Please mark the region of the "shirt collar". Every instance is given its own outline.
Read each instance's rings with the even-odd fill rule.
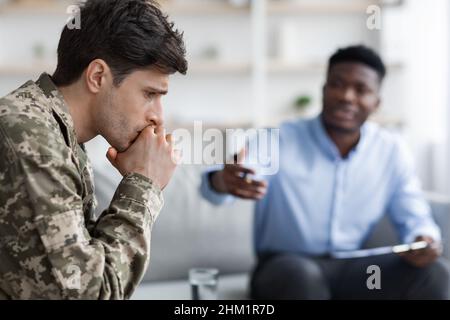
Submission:
[[[69,140],[71,147],[75,148],[78,143],[77,142],[72,116],[70,114],[68,105],[65,101],[63,96],[54,83],[51,78],[47,73],[43,73],[36,82],[38,86],[44,94],[51,107],[53,111],[59,118],[62,122],[66,128],[67,132],[67,136]]]
[[[343,160],[337,147],[328,134],[324,126],[322,118],[322,114],[320,114],[311,120],[311,126],[313,134],[317,142],[320,149],[328,156],[333,160]],[[347,159],[349,159],[362,149],[363,145],[365,144],[367,127],[365,122],[360,130],[360,138],[356,146],[352,149],[348,155]]]

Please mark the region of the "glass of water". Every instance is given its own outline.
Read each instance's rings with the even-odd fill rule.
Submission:
[[[195,300],[218,300],[218,277],[219,273],[218,269],[212,268],[194,268],[189,270],[189,283],[190,283],[192,299]]]

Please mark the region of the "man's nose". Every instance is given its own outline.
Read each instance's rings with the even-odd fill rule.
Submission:
[[[346,87],[348,88],[345,88],[341,96],[343,100],[347,101],[348,102],[354,102],[354,101],[356,98],[356,93],[354,89],[350,87]]]
[[[158,101],[150,111],[150,112],[147,117],[147,122],[151,125],[155,127],[163,126],[164,122],[163,111],[162,105],[160,101]]]

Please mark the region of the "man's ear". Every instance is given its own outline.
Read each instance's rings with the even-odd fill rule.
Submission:
[[[97,93],[100,91],[101,87],[105,85],[108,79],[111,75],[110,68],[104,60],[100,59],[95,59],[90,63],[86,69],[85,73],[85,77],[86,83],[88,90],[92,93]]]

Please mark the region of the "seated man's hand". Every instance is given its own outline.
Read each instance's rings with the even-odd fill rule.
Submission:
[[[436,260],[440,256],[442,252],[442,248],[440,244],[434,241],[431,237],[425,236],[420,236],[415,239],[415,241],[426,241],[430,245],[426,248],[398,254],[402,257],[409,263],[414,266],[419,267],[424,267],[430,264]]]
[[[111,147],[107,153],[107,158],[113,165],[123,176],[129,173],[139,173],[151,179],[161,190],[165,188],[169,181],[175,169],[180,157],[179,153],[173,149],[172,135],[166,135],[164,128],[160,127],[154,128],[150,126],[142,131],[130,147],[125,151],[120,153],[115,149]]]
[[[251,169],[243,167],[241,164],[245,156],[245,148],[235,158],[235,164],[225,164],[224,169],[213,173],[210,178],[211,185],[217,192],[230,194],[240,198],[258,200],[263,198],[267,191],[267,182],[254,180],[249,178],[248,175],[254,175],[255,171]]]

